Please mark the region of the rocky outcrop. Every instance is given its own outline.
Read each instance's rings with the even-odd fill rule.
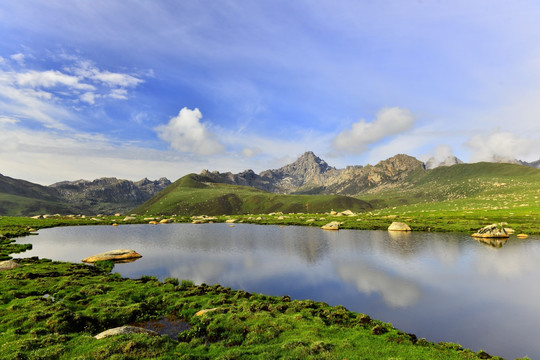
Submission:
[[[328,165],[325,161],[316,156],[313,152],[306,152],[294,162],[279,169],[267,170],[257,174],[250,169],[238,174],[213,172],[204,170],[200,175],[212,182],[224,183],[236,185],[251,186],[265,191],[278,193],[356,195],[366,192],[377,191],[395,186],[404,186],[402,180],[415,171],[425,171],[424,166],[422,162],[410,156],[400,154],[380,162],[376,165],[358,166],[350,166],[344,169],[337,169]]]
[[[121,261],[132,260],[143,257],[133,250],[127,249],[116,249],[118,250],[113,250],[97,254],[86,258],[81,261],[88,263],[93,263],[99,261],[104,261],[108,260],[113,261]]]
[[[508,238],[509,236],[502,225],[494,224],[483,227],[483,228],[480,229],[475,233],[471,236],[478,238]]]
[[[112,177],[113,178],[102,178],[91,181],[86,180],[68,181],[61,182],[50,185],[50,187],[58,191],[62,197],[69,201],[78,201],[85,200],[95,202],[117,202],[115,203],[125,202],[142,203],[172,183],[167,178],[160,178],[159,180],[151,181],[146,178],[136,182]]]
[[[96,339],[101,339],[110,336],[125,334],[145,334],[151,336],[159,336],[159,333],[151,330],[140,327],[132,326],[123,326],[104,331],[93,337]]]

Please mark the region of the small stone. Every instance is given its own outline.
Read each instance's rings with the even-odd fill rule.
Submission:
[[[220,308],[213,308],[209,309],[204,309],[199,311],[194,315],[196,316],[200,316],[209,312],[212,312],[217,310]]]
[[[516,236],[519,238],[523,238],[521,239],[528,238],[528,235],[523,233],[521,233]]]
[[[121,327],[113,328],[100,333],[93,337],[96,339],[101,339],[110,336],[118,335],[123,334],[146,334],[152,336],[160,336],[157,332],[143,328],[134,326],[123,326]]]

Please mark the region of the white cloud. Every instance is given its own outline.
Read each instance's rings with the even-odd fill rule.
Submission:
[[[19,121],[20,120],[10,117],[4,116],[0,116],[0,124],[11,124],[13,125],[18,123]]]
[[[125,100],[128,99],[127,94],[128,94],[127,90],[123,89],[114,89],[109,93],[108,97],[121,100]]]
[[[535,139],[527,138],[519,136],[512,132],[496,130],[484,135],[476,135],[472,137],[464,144],[472,150],[470,162],[491,161],[512,160],[521,158],[520,156],[529,154],[533,152],[540,155],[540,139]]]
[[[262,151],[260,148],[256,147],[247,147],[243,149],[242,150],[242,155],[247,158],[250,158],[260,154]]]
[[[181,152],[198,154],[199,155],[213,155],[223,152],[226,148],[217,140],[217,136],[214,133],[207,129],[206,125],[200,122],[202,115],[198,108],[191,110],[184,107],[177,116],[171,119],[167,125],[163,125],[156,128],[159,137],[169,143],[172,148]]]
[[[118,73],[114,73],[107,71],[101,72],[95,68],[94,73],[91,77],[92,79],[100,81],[111,87],[115,86],[126,87],[134,87],[143,82],[143,80],[137,78],[127,74]]]
[[[10,58],[14,60],[21,65],[24,65],[25,55],[21,53],[17,53],[10,56]]]
[[[387,137],[401,133],[410,129],[414,123],[414,117],[408,109],[404,109],[397,107],[391,108],[384,108],[379,111],[375,119],[369,123],[363,119],[353,124],[351,129],[345,130],[338,134],[334,139],[332,143],[334,149],[342,152],[359,154],[368,150],[369,145],[377,142]]]
[[[79,77],[68,75],[56,70],[49,70],[44,72],[32,71],[16,74],[16,81],[18,85],[32,87],[32,88],[39,87],[48,88],[61,85],[80,90],[84,90],[91,91],[95,90],[95,87],[89,84],[81,83]]]
[[[81,101],[85,102],[91,105],[93,105],[95,102],[96,94],[92,92],[86,92],[80,96]]]

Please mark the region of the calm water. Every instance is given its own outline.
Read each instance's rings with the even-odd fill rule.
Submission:
[[[33,243],[33,250],[19,255],[20,257],[37,256],[58,260],[78,262],[89,255],[118,248],[131,248],[142,254],[142,258],[132,263],[116,265],[113,271],[132,278],[153,274],[161,279],[169,276],[209,284],[219,283],[224,286],[272,295],[287,295],[299,299],[313,299],[335,305],[341,304],[353,311],[361,312],[390,323],[400,329],[435,342],[446,341],[458,343],[475,351],[483,349],[492,354],[512,358],[528,356],[532,359],[540,359],[540,343],[537,329],[540,323],[540,238],[518,239],[513,237],[501,248],[494,248],[461,234],[412,233],[404,234],[375,231],[342,230],[335,232],[324,231],[318,228],[266,226],[238,224],[230,228],[228,224],[170,224],[157,226],[147,225],[68,227],[40,230],[39,236],[22,238],[18,242]]]

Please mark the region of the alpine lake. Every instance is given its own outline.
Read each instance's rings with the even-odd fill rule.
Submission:
[[[196,283],[217,284],[247,291],[279,296],[288,295],[296,299],[308,299],[344,306],[350,310],[364,313],[433,342],[444,341],[457,343],[474,351],[481,349],[506,358],[527,357],[540,360],[538,328],[540,320],[540,237],[534,236],[522,240],[512,236],[508,241],[488,243],[477,241],[467,234],[351,230],[325,231],[317,227],[237,224],[175,224],[164,225],[82,226],[41,229],[38,236],[19,238],[17,243],[32,243],[33,249],[13,257],[37,256],[61,261],[79,262],[85,257],[108,250],[123,248],[134,250],[144,256],[134,262],[116,264],[113,271],[130,278],[138,278],[143,275],[157,276],[161,280],[167,277],[192,280]]]

